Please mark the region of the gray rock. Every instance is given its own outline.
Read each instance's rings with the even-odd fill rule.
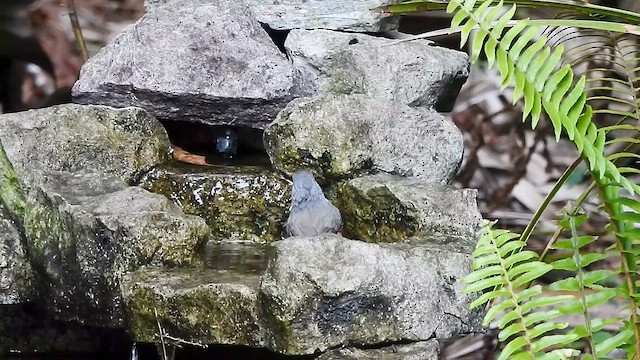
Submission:
[[[439,111],[450,111],[460,88],[468,76],[469,68],[468,55],[462,52],[435,46],[430,42],[422,40],[399,43],[395,40],[363,34],[345,33],[323,30],[292,30],[287,37],[285,47],[289,56],[293,61],[301,88],[310,95],[329,93],[349,94],[354,93],[366,94],[374,98],[390,100],[411,106],[433,108]]]
[[[176,2],[180,0],[145,0],[144,3],[144,8],[147,12],[151,11],[157,7],[162,6],[166,4],[172,2]]]
[[[27,193],[27,215],[25,219],[25,229],[31,261],[40,271],[42,292],[47,300],[46,306],[55,313],[58,319],[76,321],[83,324],[107,327],[122,327],[124,323],[124,312],[119,283],[124,274],[146,264],[173,266],[194,264],[198,262],[198,251],[208,236],[208,228],[201,218],[185,215],[178,207],[163,196],[150,193],[138,187],[125,187],[120,180],[85,181],[82,175],[60,174],[58,183],[51,181],[42,187],[35,187]],[[92,182],[97,188],[89,187]]]
[[[29,260],[35,270],[35,284],[44,305],[60,319],[104,327],[122,327],[124,316],[119,281],[125,273],[146,264],[169,265],[186,265],[198,262],[198,251],[208,236],[208,228],[202,219],[186,215],[166,198],[126,184],[140,173],[166,159],[169,143],[166,134],[159,123],[139,109],[114,110],[102,107],[67,105],[47,109],[4,115],[0,119],[0,162],[0,201],[7,208],[8,216],[20,223]]]
[[[341,178],[350,177],[368,170],[375,170],[407,176],[417,177],[433,182],[448,183],[457,172],[463,156],[463,138],[458,128],[448,119],[432,110],[416,108],[390,101],[370,98],[364,95],[327,95],[321,97],[297,99],[291,102],[265,130],[264,139],[265,147],[275,168],[290,174],[303,167],[313,168],[326,177]]]
[[[125,30],[83,66],[79,80],[73,87],[74,101],[85,104],[100,104],[118,107],[137,106],[145,109],[160,119],[192,121],[213,124],[229,124],[260,128],[271,122],[291,98],[290,92],[293,82],[293,71],[289,62],[273,43],[246,5],[238,1],[222,0],[201,1],[192,0],[172,3],[156,8],[145,15],[135,24]]]
[[[399,22],[399,18],[390,16],[374,9],[381,6],[397,2],[397,0],[336,0],[332,1],[320,0],[250,0],[248,1],[258,20],[273,29],[283,30],[294,29],[328,29],[345,31],[368,32],[382,32],[397,29]]]
[[[259,274],[243,274],[221,270],[179,270],[163,270],[147,268],[128,275],[123,284],[123,290],[129,313],[129,331],[135,341],[146,342],[159,342],[159,324],[165,334],[170,336],[173,342],[177,342],[203,344],[227,344],[257,346],[262,345],[262,329],[260,325],[257,298],[257,289],[259,282]]]
[[[401,345],[393,345],[384,347],[377,349],[369,349],[347,348],[332,350],[316,358],[316,360],[435,360],[439,359],[439,344],[437,340],[433,340]]]
[[[363,32],[382,32],[397,29],[399,19],[371,9],[397,2],[393,0],[340,0],[334,1],[312,0],[247,0],[248,5],[255,14],[259,22],[267,24],[271,29],[284,30],[303,28],[303,29],[315,29],[319,28],[337,30]],[[145,0],[145,10],[150,11],[169,2],[180,2],[180,0]]]
[[[115,176],[127,182],[159,163],[169,160],[170,144],[165,130],[157,120],[140,109],[130,108],[119,110],[101,106],[87,106],[68,104],[44,109],[1,115],[0,120],[0,140],[9,159],[22,181],[36,183],[46,182],[45,172],[80,172]]]
[[[346,236],[371,242],[393,242],[415,237],[418,242],[425,242],[452,245],[451,250],[469,253],[474,249],[478,231],[483,221],[477,206],[475,189],[465,189],[459,190],[447,185],[427,182],[416,178],[406,178],[385,174],[377,174],[357,178],[338,184],[334,192],[333,202],[342,210],[344,224],[343,232]]]
[[[0,204],[0,305],[17,304],[26,302],[32,300],[32,288],[33,272],[26,256],[22,242],[22,236],[16,226],[15,222],[9,219],[4,209]]]
[[[240,169],[232,167],[219,167],[211,168],[182,166],[178,167],[165,166],[151,170],[141,179],[140,186],[153,192],[165,195],[189,214],[201,216],[211,228],[211,236],[213,240],[234,239],[260,241],[276,241],[282,238],[290,200],[291,186],[286,180],[269,169],[245,167]]]
[[[266,244],[241,241],[207,242],[204,269],[163,269],[147,267],[127,275],[122,284],[129,320],[126,328],[136,341],[153,342],[158,340],[158,322],[165,333],[178,341],[200,344],[231,344],[253,346],[263,346],[263,329],[257,297],[260,275],[266,270],[267,260],[265,252]]]
[[[310,238],[290,238],[277,243],[260,287],[260,297],[268,331],[265,339],[267,346],[287,354],[309,354],[345,344],[360,346],[400,341],[422,341],[446,335],[480,331],[482,314],[467,309],[474,296],[462,296],[461,278],[469,273],[470,255],[441,250],[437,247],[413,246],[406,244],[371,244],[330,235]]]

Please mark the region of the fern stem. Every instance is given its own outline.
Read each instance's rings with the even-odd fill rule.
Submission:
[[[593,191],[595,184],[592,182],[589,187],[585,190],[575,202],[574,204],[574,208],[570,214],[570,215],[574,216],[578,214],[577,213],[582,203],[584,202],[591,191]],[[540,261],[543,261],[549,251],[557,239],[563,231],[563,227],[558,227],[552,236],[552,237],[545,247],[543,251],[540,256]]]
[[[493,247],[493,251],[497,254],[500,262],[500,267],[504,281],[504,285],[508,290],[514,305],[514,309],[518,315],[518,319],[521,324],[523,329],[522,332],[527,345],[527,351],[532,359],[536,357],[533,351],[533,347],[532,338],[528,331],[528,327],[525,321],[525,315],[518,300],[518,295],[514,287],[508,272],[509,266],[505,263],[505,259],[500,255],[500,248],[496,241],[495,237],[491,235],[491,243]]]
[[[610,224],[612,227],[612,231],[616,239],[616,247],[620,254],[621,268],[624,275],[626,288],[628,292],[626,297],[630,303],[631,320],[633,324],[634,342],[634,348],[640,351],[640,333],[637,294],[637,288],[635,282],[636,275],[637,270],[635,260],[632,254],[628,252],[632,245],[628,239],[624,239],[621,235],[626,230],[623,222],[616,219],[620,213],[619,206],[612,201],[619,196],[619,186],[608,184],[608,179],[601,179],[596,176],[592,176],[597,186],[602,198],[604,207],[611,219]],[[608,195],[607,191],[610,187],[615,192]]]
[[[577,274],[576,278],[578,282],[581,291],[579,292],[580,300],[584,308],[583,315],[585,319],[585,327],[589,335],[588,337],[589,345],[591,349],[594,360],[598,360],[598,355],[596,351],[596,348],[593,337],[593,331],[591,325],[591,319],[589,313],[589,309],[584,291],[585,289],[584,273],[581,265],[580,250],[580,246],[577,239],[578,237],[575,216],[569,216],[569,222],[571,234],[571,241],[573,248],[573,259],[577,269]],[[580,206],[576,206],[574,210],[576,213]]]
[[[543,0],[506,0],[504,4],[515,4],[519,7],[538,8],[551,8],[574,11],[584,13],[588,15],[596,14],[602,16],[621,20],[630,24],[636,24],[640,23],[640,14],[631,11],[592,4],[585,2],[576,2],[572,3]],[[447,4],[437,1],[414,0],[379,7],[373,10],[386,13],[399,14],[422,12],[434,10],[444,10]],[[492,2],[498,4],[498,0]]]
[[[520,236],[520,240],[526,243],[530,237],[535,227],[538,223],[543,213],[547,208],[551,201],[557,193],[570,177],[573,173],[577,167],[583,160],[582,158],[578,158],[565,170],[561,176],[557,181],[554,186],[551,190],[545,197],[543,201],[534,214],[532,218]]]

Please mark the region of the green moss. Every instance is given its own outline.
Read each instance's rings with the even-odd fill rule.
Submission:
[[[258,346],[261,340],[255,293],[242,285],[234,284],[208,283],[204,280],[202,284],[189,287],[168,283],[158,283],[173,277],[157,273],[153,278],[146,275],[134,274],[132,280],[127,283],[125,293],[129,311],[128,328],[136,341],[155,342],[159,339],[158,325],[162,326],[164,332],[170,336],[193,342],[204,344],[219,343],[228,343]],[[181,275],[186,276],[192,281],[200,276],[194,271],[193,273]]]
[[[333,198],[334,204],[341,209],[343,220],[343,233],[346,237],[371,242],[392,242],[401,241],[416,234],[419,229],[419,221],[414,214],[414,209],[402,203],[385,187],[377,187],[364,191],[354,187],[347,182],[343,182],[336,187]]]
[[[226,239],[231,238],[257,240],[270,242],[282,239],[288,209],[290,196],[290,187],[286,181],[274,174],[264,173],[243,173],[233,174],[201,172],[185,172],[169,168],[158,168],[148,173],[140,182],[140,186],[150,191],[164,195],[182,208],[185,213],[202,217],[212,230],[212,239]]]
[[[1,142],[0,143],[0,203],[9,211],[11,215],[20,220],[24,219],[26,208],[23,190],[23,186],[6,154]]]
[[[360,72],[353,72],[354,70],[359,68],[349,51],[339,51],[331,56],[331,64],[327,66],[327,68],[334,69],[331,74],[329,83],[324,90],[329,93],[341,94],[364,93],[363,79],[365,78],[364,74]]]

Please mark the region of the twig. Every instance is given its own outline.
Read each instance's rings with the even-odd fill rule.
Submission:
[[[88,53],[85,42],[78,19],[75,5],[74,0],[66,0],[66,4],[69,12],[69,17],[72,25],[74,36],[82,57],[84,63],[88,60]]]
[[[158,328],[159,334],[162,350],[162,356],[163,354],[162,360],[168,360],[165,341],[164,342],[165,336],[164,331],[160,323],[158,317],[157,310],[158,309],[154,308],[154,312]]]

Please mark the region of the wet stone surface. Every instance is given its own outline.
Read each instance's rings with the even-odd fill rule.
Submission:
[[[216,242],[210,241],[205,248],[205,258],[204,263],[206,268],[214,270],[225,270],[243,274],[256,274],[261,275],[267,267],[268,262],[267,253],[268,244],[243,241],[226,241]]]
[[[147,342],[156,342],[159,338],[159,325],[163,328],[163,332],[175,341],[202,344],[228,344],[252,346],[262,345],[263,332],[258,309],[258,289],[261,276],[266,268],[265,244],[237,242],[227,242],[209,243],[206,248],[205,267],[196,269],[165,269],[150,267],[142,269],[128,275],[123,282],[123,291],[129,314],[129,324],[128,329],[136,341]]]
[[[203,167],[178,164],[153,169],[140,180],[139,185],[147,190],[164,195],[182,208],[185,213],[201,216],[211,228],[213,240],[233,239],[266,242],[281,240],[290,200],[290,185],[288,181],[265,167],[235,167],[221,166]]]

